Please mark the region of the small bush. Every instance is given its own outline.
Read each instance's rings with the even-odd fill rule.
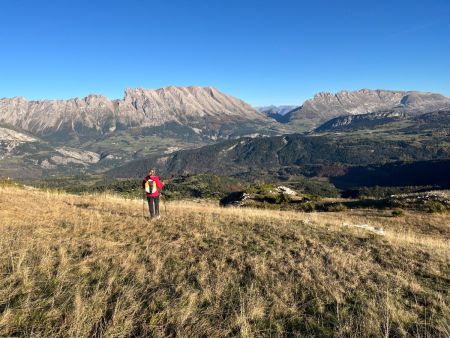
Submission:
[[[290,203],[291,201],[291,196],[287,194],[284,194],[284,193],[279,196],[279,202],[282,203]]]
[[[447,211],[447,209],[445,205],[440,202],[436,201],[431,201],[426,204],[427,211],[431,213],[441,213]]]
[[[300,205],[300,210],[306,212],[311,212],[315,211],[315,207],[313,203],[309,202],[307,202]]]
[[[0,178],[0,186],[13,186],[18,184],[13,180],[8,178],[2,179],[4,178]]]
[[[391,214],[392,214],[393,217],[399,217],[403,215],[404,213],[402,209],[397,209],[399,208],[395,209],[394,209]]]
[[[326,211],[331,212],[340,212],[344,211],[348,209],[344,204],[340,203],[335,203],[337,204],[331,204],[326,206]]]

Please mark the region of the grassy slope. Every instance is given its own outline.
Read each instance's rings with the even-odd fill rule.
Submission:
[[[119,199],[111,196],[77,196],[0,186],[0,335],[85,337],[94,336],[244,336],[288,335],[317,336],[450,336],[449,260],[450,216],[446,214],[427,214],[407,213],[400,219],[375,212],[310,214],[247,209],[221,209],[211,204],[174,202],[167,205],[168,214],[152,224],[142,218],[142,205],[140,201]],[[343,223],[383,226],[387,233],[382,236],[357,228],[343,226]]]

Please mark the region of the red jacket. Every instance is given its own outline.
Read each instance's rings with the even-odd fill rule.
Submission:
[[[148,197],[156,197],[160,195],[160,191],[163,189],[164,185],[160,180],[158,176],[147,176],[143,179],[143,183],[142,185],[145,192],[146,184],[148,182],[149,182],[150,188],[150,193],[146,191],[147,198]],[[153,188],[155,184],[156,188],[157,189],[153,189],[154,191],[155,192],[151,193],[152,189],[152,186]],[[154,185],[153,184],[154,181]]]

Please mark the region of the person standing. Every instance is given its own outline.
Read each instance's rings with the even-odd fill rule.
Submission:
[[[148,174],[143,180],[143,188],[145,192],[147,199],[151,218],[156,219],[160,218],[159,205],[159,200],[160,192],[164,187],[164,182],[161,182],[159,178],[156,174],[156,170],[152,168],[153,169],[149,169]]]

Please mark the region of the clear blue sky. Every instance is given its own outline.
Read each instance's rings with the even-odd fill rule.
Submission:
[[[225,92],[241,98],[254,105],[277,104],[299,104],[319,91],[337,91],[343,89],[377,88],[434,91],[450,96],[450,0],[319,1],[255,0],[88,0],[9,0],[0,3],[0,97],[25,96],[31,99],[44,98],[67,98],[97,93],[113,98],[122,98],[124,89],[128,87],[158,88],[169,85],[212,85]]]

